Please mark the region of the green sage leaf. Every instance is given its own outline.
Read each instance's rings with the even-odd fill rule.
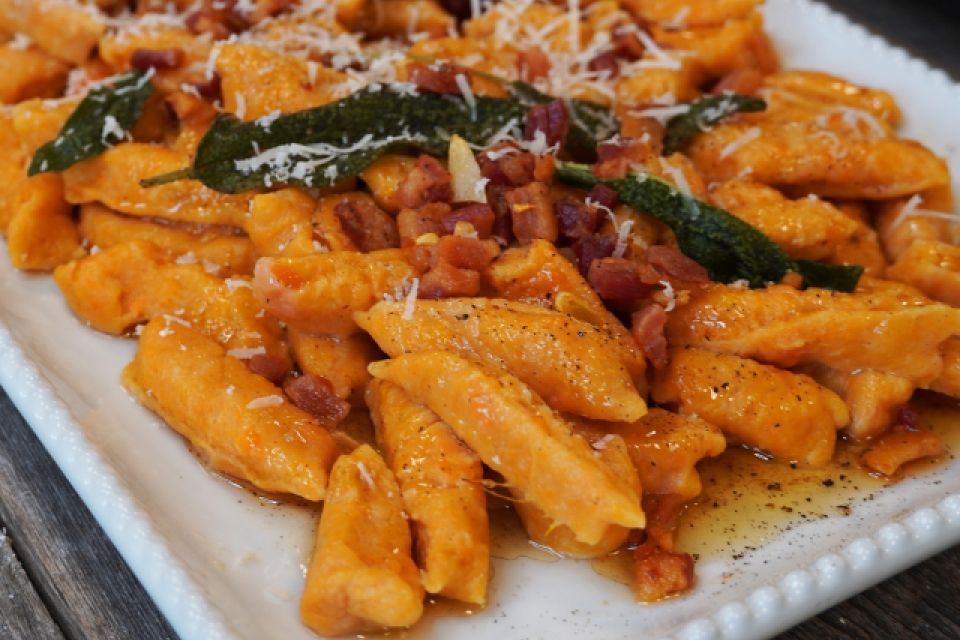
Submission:
[[[767,105],[765,101],[750,96],[723,95],[703,98],[689,104],[689,110],[682,114],[672,117],[667,123],[664,145],[664,154],[668,155],[679,150],[696,135],[734,114],[764,111]]]
[[[804,285],[849,292],[855,289],[863,270],[859,267],[833,266],[805,261],[795,261],[759,230],[728,212],[686,195],[668,182],[650,175],[632,175],[620,180],[602,181],[594,176],[589,166],[558,161],[555,177],[567,183],[586,188],[602,183],[615,190],[622,202],[667,224],[673,231],[683,253],[703,266],[714,281],[728,284],[738,281],[747,281],[751,287],[760,288],[772,282],[778,282],[790,271],[797,271],[804,279]]]
[[[31,176],[39,173],[64,171],[80,161],[97,156],[125,138],[126,134],[140,119],[146,100],[155,92],[150,80],[153,70],[129,72],[120,77],[110,86],[99,86],[91,89],[67,120],[57,137],[39,148],[32,159],[27,173]]]
[[[478,148],[490,145],[504,132],[521,128],[527,108],[514,101],[476,95],[472,105],[461,96],[411,92],[408,85],[385,85],[373,84],[335,103],[299,112],[269,116],[245,123],[230,114],[219,115],[199,144],[193,166],[187,174],[177,172],[143,181],[143,186],[152,186],[187,177],[194,178],[211,188],[224,193],[236,193],[281,183],[312,187],[328,186],[359,173],[383,154],[403,148],[413,148],[441,158],[447,154],[450,136],[456,133]]]

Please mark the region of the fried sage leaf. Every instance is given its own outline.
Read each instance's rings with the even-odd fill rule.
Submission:
[[[154,71],[132,71],[121,76],[110,86],[98,86],[91,89],[67,120],[56,138],[39,148],[32,159],[28,172],[30,176],[40,173],[63,171],[83,160],[98,156],[116,143],[122,141],[141,116],[146,100],[155,92],[150,80]]]
[[[602,181],[594,176],[589,166],[558,162],[555,177],[565,182],[586,188],[602,183],[615,190],[622,202],[667,224],[673,231],[682,252],[706,268],[712,280],[728,284],[738,281],[748,281],[751,287],[760,288],[771,282],[778,282],[791,270],[803,276],[804,285],[848,292],[855,289],[864,269],[854,266],[833,266],[807,261],[795,261],[759,230],[729,213],[685,194],[668,182],[650,175],[632,175],[620,180]]]
[[[385,85],[373,84],[339,101],[300,112],[270,115],[250,122],[243,122],[228,113],[219,115],[200,143],[192,169],[145,180],[143,186],[152,186],[183,178],[193,178],[222,193],[238,193],[278,183],[315,187],[328,186],[359,173],[381,155],[402,148],[413,148],[438,157],[447,155],[450,136],[456,133],[473,145],[485,146],[498,139],[498,134],[521,127],[527,109],[515,101],[477,96],[470,102],[460,96],[410,92],[409,85]]]
[[[764,111],[767,105],[765,101],[749,96],[727,95],[702,98],[689,104],[689,110],[670,119],[667,124],[664,140],[664,153],[668,155],[679,150],[693,137],[730,116],[737,113],[747,113]]]

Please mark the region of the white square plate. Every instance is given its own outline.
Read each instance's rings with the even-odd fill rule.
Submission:
[[[175,433],[126,394],[119,383],[121,369],[134,355],[135,342],[101,335],[84,327],[72,316],[52,279],[16,273],[5,258],[0,260],[0,382],[183,640],[262,639],[308,640],[315,637],[298,622],[297,603],[312,542],[315,514],[306,511],[271,506],[205,472]],[[525,559],[496,562],[489,607],[475,616],[432,619],[409,634],[419,638],[618,638],[749,639],[769,636],[960,540],[960,465],[958,461],[933,473],[877,491],[875,500],[854,505],[850,517],[810,522],[772,538],[744,557],[706,556],[697,564],[698,586],[692,595],[653,606],[638,607],[625,587],[595,575],[588,564],[569,561],[547,564]],[[960,88],[936,71],[810,0],[771,0],[765,11],[767,24],[787,67],[820,69],[894,92],[906,115],[905,136],[918,139],[949,160],[955,176],[960,176]]]

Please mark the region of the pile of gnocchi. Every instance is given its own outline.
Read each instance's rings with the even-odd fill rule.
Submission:
[[[186,438],[212,469],[264,490],[324,504],[299,609],[305,625],[324,637],[416,624],[427,593],[483,607],[490,577],[489,492],[512,500],[530,540],[568,558],[597,558],[627,548],[635,560],[634,598],[648,604],[688,592],[695,584],[694,559],[674,544],[684,507],[702,493],[696,463],[737,446],[804,469],[829,466],[840,438],[861,444],[863,466],[885,476],[944,447],[908,404],[917,389],[960,399],[960,249],[947,164],[919,143],[896,137],[901,115],[893,96],[821,72],[782,70],[755,0],[474,0],[0,0],[0,223],[11,262],[19,270],[51,273],[75,316],[95,330],[140,343],[121,380],[126,389]],[[363,93],[382,108],[462,108],[462,118],[421,129],[351,131],[349,100]]]

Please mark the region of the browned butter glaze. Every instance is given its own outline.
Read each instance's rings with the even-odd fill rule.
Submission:
[[[938,457],[918,461],[907,465],[890,479],[871,473],[859,463],[859,457],[866,447],[846,440],[839,441],[833,461],[823,469],[804,469],[766,459],[749,450],[731,447],[719,457],[702,461],[698,466],[703,484],[703,493],[684,513],[677,536],[677,550],[693,554],[695,558],[739,558],[785,532],[809,520],[848,516],[854,506],[874,500],[878,490],[905,477],[916,477],[935,470],[954,459],[956,451],[960,451],[960,403],[935,394],[922,394],[911,405],[921,414],[921,426],[936,433],[945,444],[945,453]],[[595,560],[590,564],[598,574],[626,585],[633,584],[633,555],[626,549],[609,556]]]

